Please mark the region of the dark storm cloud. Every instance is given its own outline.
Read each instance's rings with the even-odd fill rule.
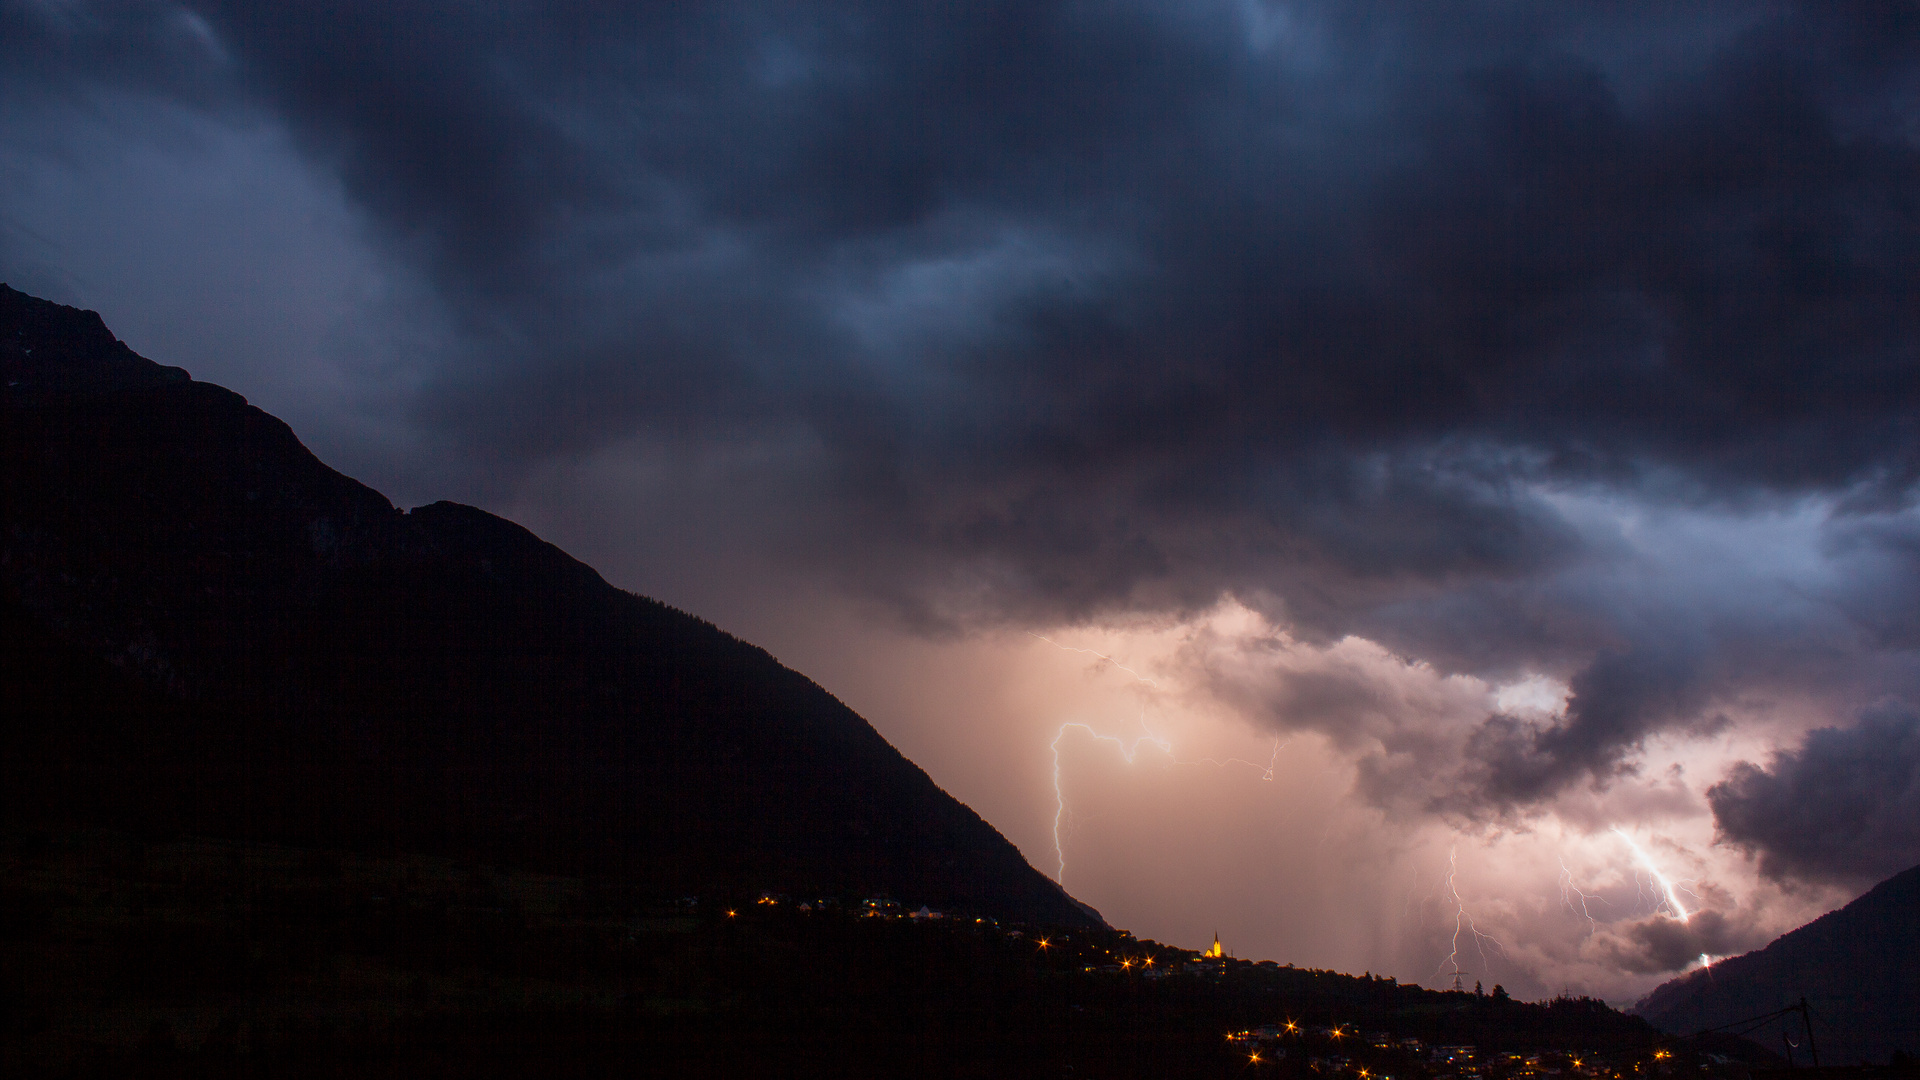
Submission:
[[[1684,922],[1665,915],[1656,915],[1611,931],[1596,941],[1595,949],[1619,969],[1639,974],[1661,974],[1682,970],[1700,961],[1703,956],[1717,958],[1745,951],[1757,944],[1751,928],[1738,926],[1718,912],[1701,911]]]
[[[596,384],[618,377],[570,349],[576,331],[541,321],[584,304],[677,299],[659,261],[725,242],[742,246],[732,303],[689,320],[708,331],[767,317],[767,335],[716,334],[746,367],[788,360],[779,407],[799,410],[859,460],[881,452],[930,466],[952,451],[987,451],[979,472],[932,480],[997,484],[1022,467],[1108,482],[1143,454],[1184,481],[1217,466],[1233,479],[1209,501],[1231,506],[1362,501],[1364,481],[1313,465],[1367,451],[1444,483],[1472,470],[1479,442],[1538,452],[1548,472],[1636,470],[1649,460],[1679,464],[1703,483],[1738,480],[1792,490],[1905,473],[1912,460],[1920,155],[1894,98],[1910,88],[1916,36],[1908,19],[1794,12],[1761,22],[1626,100],[1605,56],[1568,51],[1593,14],[1556,27],[1462,16],[1445,24],[1396,5],[1296,13],[1299,57],[1256,52],[1234,5],[1194,14],[1072,5],[506,6],[444,10],[344,3],[300,11],[250,4],[204,11],[252,88],[286,115],[402,240],[418,245],[479,322],[559,340],[515,358],[542,381],[577,363]],[[965,398],[907,406],[962,411],[905,446],[872,431],[859,362],[816,288],[980,249],[1005,230],[1121,251],[1131,268],[1090,286],[1037,282],[983,317],[997,324],[968,347],[926,343],[910,361],[948,369]],[[1409,545],[1416,566],[1508,564],[1519,554],[1459,539],[1440,553],[1424,537]],[[613,351],[642,344],[658,314],[586,327]],[[1484,533],[1482,522],[1443,519],[1462,499],[1443,490],[1427,509],[1446,533]],[[629,427],[678,403],[633,405]],[[1024,411],[1000,396],[1016,390],[1048,405]],[[567,430],[564,411],[532,426]]]
[[[421,423],[511,469],[629,439],[780,447],[753,488],[771,541],[925,620],[1079,618],[1125,607],[1193,608],[1227,591],[1258,600],[1311,638],[1359,631],[1459,669],[1508,674],[1537,663],[1569,676],[1577,694],[1563,721],[1486,720],[1475,743],[1474,789],[1509,805],[1615,772],[1650,733],[1711,723],[1699,716],[1741,660],[1779,656],[1796,633],[1717,626],[1714,611],[1741,609],[1737,584],[1693,596],[1712,610],[1650,620],[1665,598],[1570,590],[1564,574],[1607,558],[1541,491],[1609,490],[1652,503],[1742,510],[1813,494],[1846,495],[1862,512],[1899,513],[1915,478],[1920,334],[1920,23],[1906,5],[1550,5],[1072,3],[220,4],[9,5],[10,45],[51,86],[86,86],[98,56],[113,87],[235,103],[276,116],[372,217],[391,252],[428,272],[464,334],[410,406]]]
[[[1650,734],[1660,730],[1711,727],[1713,720],[1699,715],[1714,686],[1699,672],[1696,651],[1668,636],[1630,652],[1602,652],[1570,681],[1571,697],[1565,718],[1550,724],[1531,723],[1504,715],[1494,715],[1479,727],[1469,743],[1469,757],[1481,768],[1472,789],[1477,797],[1497,804],[1522,805],[1547,797],[1576,781],[1615,767]]]
[[[1851,728],[1820,728],[1809,733],[1799,748],[1776,752],[1765,768],[1744,761],[1707,794],[1723,837],[1759,855],[1762,870],[1771,876],[1870,883],[1920,863],[1920,716],[1901,704],[1886,703],[1866,710]]]

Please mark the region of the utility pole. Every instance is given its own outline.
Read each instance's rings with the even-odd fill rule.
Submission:
[[[1819,1060],[1817,1047],[1811,1027],[1810,1010],[1807,998],[1803,995],[1796,1005],[1802,1016],[1804,1028],[1808,1042],[1808,1047],[1812,1060],[1814,1068],[1819,1068]]]

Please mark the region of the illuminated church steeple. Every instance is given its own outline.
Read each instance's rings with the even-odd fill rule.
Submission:
[[[1203,955],[1208,958],[1222,958],[1226,955],[1219,940],[1216,931],[1216,934],[1212,945]]]

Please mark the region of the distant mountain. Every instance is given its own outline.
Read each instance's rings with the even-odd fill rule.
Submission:
[[[1015,848],[818,685],[700,619],[609,586],[595,571],[513,523],[448,501],[401,512],[377,492],[323,465],[284,424],[234,393],[141,358],[113,337],[99,317],[0,287],[0,798],[9,821],[87,821],[122,828],[442,854],[607,878],[661,894],[772,891],[894,897],[1041,922],[1100,926],[1099,916],[1028,865]]]
[[[1920,1052],[1920,866],[1884,881],[1853,902],[1779,938],[1764,949],[1722,961],[1667,982],[1634,1006],[1633,1011],[1668,1033],[1686,1034],[1774,1011],[1807,997],[1812,1014],[1814,1037],[1824,1065],[1886,1062],[1893,1052]],[[1798,1042],[1804,1041],[1799,1017],[1753,1032],[1749,1037],[1771,1049],[1780,1050],[1782,1028]]]

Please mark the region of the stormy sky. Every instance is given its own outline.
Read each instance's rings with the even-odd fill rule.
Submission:
[[[1217,928],[1236,952],[1444,984],[1456,968],[1530,997],[1568,989],[1625,1001],[1690,963],[1754,947],[1920,858],[1920,8],[1909,4],[1114,2],[258,3],[0,0],[0,278],[30,292],[97,310],[138,352],[234,388],[291,422],[318,454],[405,504],[461,498],[523,521],[628,586],[710,617],[819,679],[1115,924],[1191,946]]]

